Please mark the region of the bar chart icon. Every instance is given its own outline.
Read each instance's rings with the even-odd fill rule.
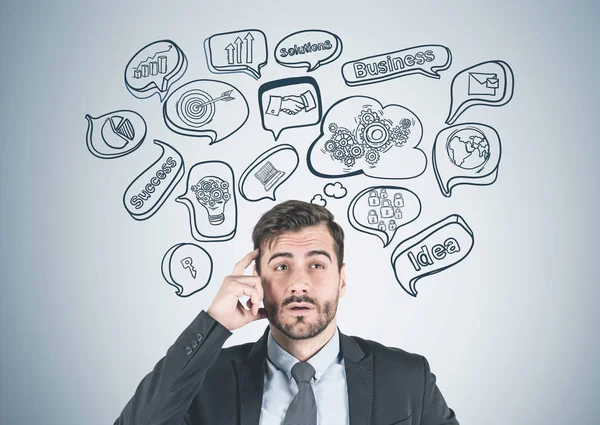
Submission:
[[[181,78],[187,69],[187,59],[185,55],[177,45],[170,40],[159,40],[145,46],[141,49],[130,59],[125,68],[124,78],[126,86],[132,95],[139,98],[147,98],[152,96],[157,93],[161,102],[166,99],[169,89],[173,83]]]
[[[150,76],[154,76],[160,74],[167,74],[167,56],[159,56],[154,60],[150,60],[146,62],[140,63],[137,68],[134,69],[134,78],[141,78]]]

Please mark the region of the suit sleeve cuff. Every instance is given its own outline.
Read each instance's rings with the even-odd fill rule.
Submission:
[[[192,357],[199,347],[205,343],[205,339],[210,337],[211,345],[220,348],[224,343],[232,334],[232,332],[211,316],[203,309],[185,330],[178,339],[178,344],[188,357]]]
[[[269,103],[268,108],[267,106],[266,114],[270,115],[274,115],[277,116],[281,110],[281,108],[282,98],[278,96],[270,96]]]
[[[303,103],[305,107],[305,111],[307,112],[315,108],[316,108],[316,102],[312,93],[308,90],[302,94],[301,97],[303,101]]]

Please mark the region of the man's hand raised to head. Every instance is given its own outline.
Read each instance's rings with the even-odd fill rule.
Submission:
[[[263,297],[263,291],[261,279],[258,275],[246,275],[245,270],[256,258],[258,254],[258,249],[248,254],[234,266],[232,274],[226,277],[221,286],[207,312],[212,317],[224,326],[231,331],[240,328],[253,321],[266,318],[265,309],[260,307]],[[244,296],[250,297],[245,305],[251,310],[246,310],[240,301],[239,298]]]

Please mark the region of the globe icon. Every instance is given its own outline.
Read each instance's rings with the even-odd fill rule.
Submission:
[[[490,158],[489,143],[483,133],[476,128],[470,127],[465,127],[457,130],[450,134],[447,140],[446,149],[450,161],[455,165],[463,169],[470,170],[482,167]]]

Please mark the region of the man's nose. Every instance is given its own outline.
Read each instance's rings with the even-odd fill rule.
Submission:
[[[294,271],[291,276],[290,289],[292,293],[296,294],[300,293],[304,293],[308,291],[310,287],[310,281],[308,273],[303,269],[301,268]]]

